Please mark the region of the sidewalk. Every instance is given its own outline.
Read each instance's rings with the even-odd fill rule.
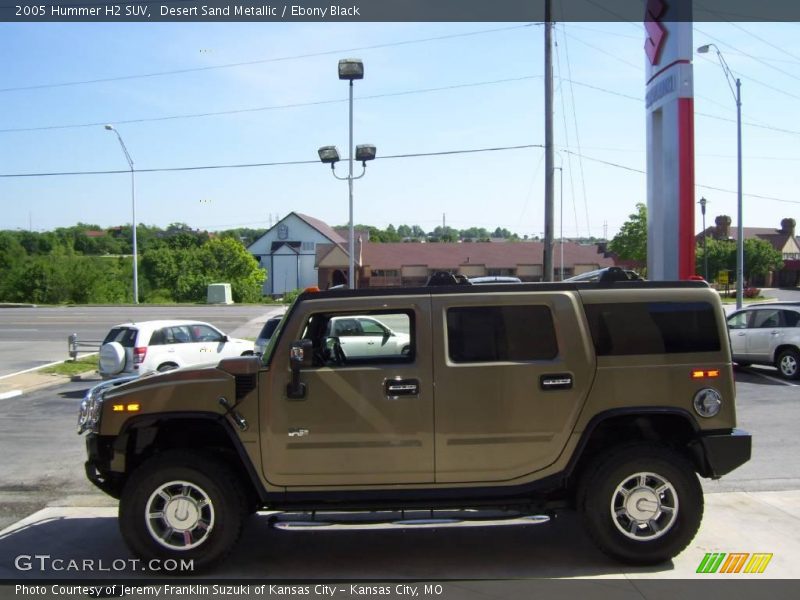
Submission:
[[[85,373],[71,377],[66,375],[48,374],[37,371],[29,372],[0,378],[0,401],[20,396],[33,391],[52,386],[61,385],[73,381],[101,381],[99,374],[93,371],[89,371]]]
[[[651,567],[635,567],[610,560],[592,546],[575,513],[563,512],[554,521],[541,525],[455,529],[413,528],[398,530],[287,532],[271,529],[267,512],[250,518],[242,538],[229,559],[211,574],[215,577],[263,577],[304,581],[313,579],[358,580],[412,580],[580,578],[628,580],[679,579],[703,580],[716,579],[735,581],[796,578],[800,554],[800,491],[740,493],[707,494],[705,515],[701,529],[689,547],[672,561]],[[118,532],[115,506],[52,506],[39,511],[0,532],[0,579],[104,579],[110,577],[142,577],[134,568],[108,573],[72,571],[68,573],[49,568],[21,571],[14,567],[14,556],[42,554],[66,560],[101,559],[108,562],[131,557]],[[717,569],[704,573],[697,572],[707,553],[771,555],[762,573],[724,572],[724,563]]]

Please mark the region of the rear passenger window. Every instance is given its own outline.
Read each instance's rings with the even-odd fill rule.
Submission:
[[[481,362],[549,360],[557,356],[558,348],[551,310],[545,306],[481,306],[479,307],[456,307],[447,310],[447,328],[448,352],[450,360],[456,363]]]
[[[632,355],[665,354],[720,351],[720,341],[713,307],[707,302],[688,303],[672,302],[644,302],[638,303],[598,304],[584,306],[596,352],[599,356],[610,355]]]

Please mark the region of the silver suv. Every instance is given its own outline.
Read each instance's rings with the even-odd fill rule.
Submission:
[[[727,319],[732,350],[733,360],[741,366],[747,366],[754,363],[775,366],[782,377],[793,380],[800,379],[800,302],[793,303],[776,303],[752,305],[732,313]]]

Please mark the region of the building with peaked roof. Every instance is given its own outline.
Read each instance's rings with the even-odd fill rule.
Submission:
[[[783,218],[778,229],[751,227],[743,227],[744,239],[761,239],[767,242],[781,254],[785,265],[780,271],[770,274],[764,281],[750,282],[754,285],[766,285],[784,287],[795,287],[800,285],[800,238],[796,234],[796,220],[791,218]],[[738,234],[738,228],[731,227],[731,218],[725,214],[715,217],[715,225],[708,227],[696,236],[697,243],[702,243],[704,233],[707,237],[719,240],[727,240],[736,241]]]
[[[346,248],[347,240],[324,222],[303,214],[291,212],[272,227],[261,237],[248,247],[248,251],[258,260],[261,267],[267,269],[267,278],[263,287],[263,294],[277,297],[294,290],[318,285],[316,262],[317,245],[324,245]],[[340,283],[346,283],[346,267],[343,273],[334,278]]]

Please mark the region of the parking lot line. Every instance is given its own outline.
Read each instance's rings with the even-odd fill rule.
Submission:
[[[764,378],[770,381],[783,384],[792,387],[798,387],[798,384],[790,382],[775,376],[769,375],[758,370],[756,370],[749,368],[745,368],[746,372],[754,374]]]

